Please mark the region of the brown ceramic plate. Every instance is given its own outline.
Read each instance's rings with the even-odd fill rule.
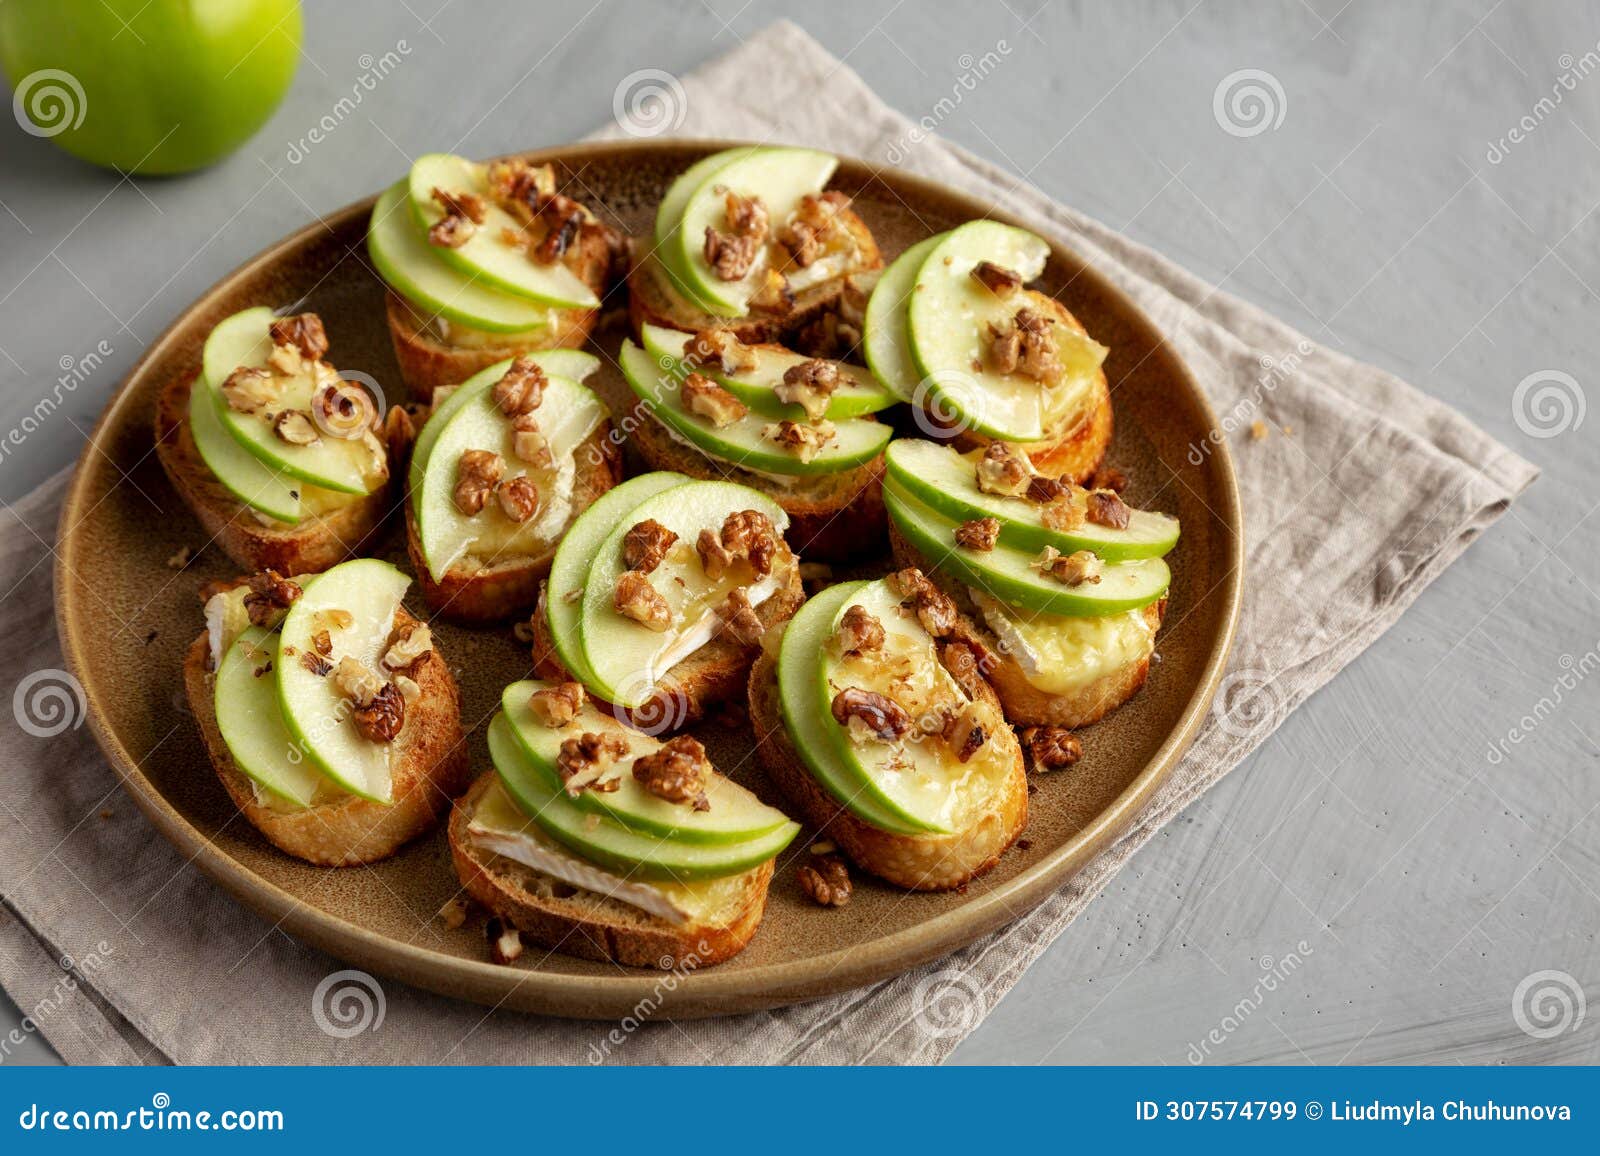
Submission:
[[[458,891],[442,829],[369,868],[318,869],[277,852],[238,816],[207,763],[195,724],[176,690],[182,651],[202,628],[197,588],[234,570],[217,549],[207,549],[182,573],[165,566],[173,552],[205,542],[199,526],[164,479],[152,450],[151,419],[158,390],[175,375],[195,375],[204,338],[215,323],[245,306],[306,302],[328,325],[335,364],[371,374],[404,399],[384,324],[383,287],[364,255],[370,199],[337,212],[256,256],[209,291],[153,343],[108,407],[81,458],[60,521],[56,583],[58,623],[67,660],[86,691],[92,730],[139,806],[178,849],[264,918],[355,966],[468,1000],[574,1017],[615,1017],[663,991],[659,975],[530,950],[513,968],[487,963],[481,922],[446,931],[434,915]],[[1241,598],[1243,527],[1227,446],[1208,442],[1216,422],[1196,383],[1156,330],[1119,291],[1067,249],[1056,248],[1043,281],[1112,352],[1106,366],[1115,401],[1116,437],[1109,459],[1133,475],[1129,501],[1174,513],[1183,521],[1167,618],[1148,685],[1127,706],[1083,733],[1085,757],[1073,770],[1039,778],[1023,849],[960,893],[909,895],[858,877],[854,900],[842,910],[821,910],[800,897],[794,875],[804,836],[781,859],[762,926],[748,949],[727,964],[682,978],[665,997],[665,1014],[684,1018],[754,1010],[817,997],[891,976],[970,942],[1034,907],[1122,831],[1191,742],[1222,672]],[[656,204],[672,178],[697,158],[733,142],[661,142],[569,146],[535,153],[580,182],[586,201],[635,235],[648,235]],[[988,205],[910,176],[845,160],[833,183],[851,195],[889,257],[935,231],[994,213]],[[529,655],[507,629],[470,631],[444,626],[437,633],[461,680],[475,767],[488,768],[482,729],[507,682],[529,675]],[[718,765],[781,806],[752,754],[748,732],[709,724],[700,730]],[[393,524],[385,548],[405,567],[402,532]],[[608,364],[600,392],[625,397],[619,375]],[[107,608],[129,624],[122,638],[106,638]],[[614,353],[618,334],[599,343]]]

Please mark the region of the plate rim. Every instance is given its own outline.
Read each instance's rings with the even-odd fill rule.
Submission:
[[[1029,913],[1126,830],[1193,742],[1219,687],[1233,646],[1243,599],[1245,568],[1242,501],[1231,449],[1224,440],[1213,446],[1221,492],[1214,514],[1228,541],[1223,623],[1179,720],[1124,790],[1062,845],[1006,882],[960,906],[878,939],[799,959],[783,960],[735,971],[713,968],[682,974],[632,968],[620,975],[582,975],[503,966],[467,959],[383,935],[318,908],[247,868],[186,819],[143,773],[101,711],[88,650],[68,611],[90,462],[145,375],[194,316],[238,280],[277,261],[285,253],[370,212],[376,193],[326,213],[266,247],[228,271],[181,310],[128,371],[104,407],[79,455],[58,517],[53,566],[54,615],[64,660],[83,689],[91,733],[124,787],[163,837],[238,900],[303,941],[338,958],[452,998],[571,1018],[615,1018],[653,995],[663,1019],[692,1019],[778,1007],[836,993],[904,973]],[[1140,307],[1083,255],[1047,236],[1052,257],[1114,306],[1154,346],[1166,346],[1186,390],[1211,429],[1218,426],[1216,413],[1190,368]],[[575,163],[618,154],[712,152],[752,143],[732,139],[660,138],[647,141],[587,141],[513,153],[534,163]],[[889,188],[908,187],[924,198],[957,206],[966,214],[1028,228],[1027,223],[943,182],[839,153],[841,165]],[[663,975],[678,974],[673,990],[662,997]]]

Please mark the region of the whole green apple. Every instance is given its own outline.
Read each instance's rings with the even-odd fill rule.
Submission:
[[[73,155],[93,163],[142,174],[173,174],[205,167],[233,151],[264,124],[288,91],[298,60],[303,24],[297,0],[6,0],[0,4],[0,62],[14,90],[13,111],[25,132],[49,138]]]

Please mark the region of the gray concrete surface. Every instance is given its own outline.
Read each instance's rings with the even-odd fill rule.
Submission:
[[[1580,423],[1599,365],[1600,5],[1309,0],[1303,3],[814,3],[799,9],[764,0],[542,3],[322,3],[308,4],[308,57],[289,100],[259,137],[218,170],[183,180],[122,184],[0,124],[0,429],[11,428],[53,384],[61,357],[84,357],[103,337],[113,352],[66,401],[64,421],[0,466],[0,497],[12,499],[73,458],[106,396],[146,342],[222,272],[318,212],[371,192],[419,152],[459,138],[476,155],[572,139],[608,119],[617,80],[638,68],[685,72],[786,11],[904,111],[919,117],[950,91],[964,64],[1003,37],[1012,50],[942,123],[939,131],[1354,355],[1383,365],[1454,405],[1546,470],[1525,501],[1423,596],[1403,622],[1293,717],[1255,756],[1151,843],[955,1054],[956,1062],[1595,1062],[1600,1059],[1600,1009],[1541,1027],[1548,984],[1600,999],[1600,717],[1600,518],[1600,415]],[[287,164],[290,145],[351,86],[365,52],[379,55],[404,39],[412,51],[310,163]],[[1282,122],[1248,139],[1221,132],[1212,104],[1223,78],[1245,68],[1270,73]],[[1568,410],[1516,418],[1517,385],[1540,371],[1561,371]]]

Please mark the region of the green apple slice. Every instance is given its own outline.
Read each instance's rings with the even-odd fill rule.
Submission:
[[[958,523],[941,515],[906,492],[897,481],[885,479],[884,499],[893,524],[930,565],[1001,601],[1025,609],[1066,616],[1096,616],[1140,608],[1161,598],[1170,586],[1170,569],[1159,556],[1106,563],[1099,582],[1070,587],[1034,569],[1035,553],[1002,544],[987,552],[958,547],[953,539]]]
[[[739,467],[774,474],[794,476],[812,476],[848,470],[875,459],[894,434],[890,426],[861,418],[843,420],[835,424],[835,437],[808,462],[765,436],[765,430],[775,419],[752,412],[721,429],[683,407],[678,379],[632,341],[623,341],[618,362],[631,389],[672,433],[712,456]]]
[[[214,394],[200,379],[191,385],[189,405],[189,424],[198,452],[209,470],[229,492],[250,507],[282,523],[297,524],[302,518],[300,486],[304,484],[270,467],[246,450],[226,432],[217,413]]]
[[[782,639],[777,670],[779,704],[792,745],[811,774],[836,801],[858,818],[876,828],[898,834],[921,834],[928,829],[899,815],[862,772],[859,763],[845,760],[838,737],[830,735],[824,724],[833,721],[818,678],[818,663],[839,615],[868,583],[858,581],[833,585],[809,600],[786,626]]]
[[[448,154],[429,154],[415,160],[407,180],[411,209],[423,234],[444,217],[444,209],[432,196],[433,189],[476,195],[484,202],[485,220],[478,224],[471,237],[457,248],[430,245],[442,261],[466,274],[478,276],[503,290],[557,308],[596,308],[600,302],[594,291],[563,262],[541,264],[531,259],[520,246],[508,245],[502,238],[502,230],[521,231],[521,223],[489,198],[486,165]]]
[[[235,412],[221,396],[220,387],[237,368],[265,368],[272,346],[269,328],[276,316],[268,307],[255,307],[230,316],[212,330],[203,348],[203,378],[214,399],[219,419],[236,442],[269,467],[328,489],[355,494],[369,493],[385,479],[380,460],[363,440],[324,435],[313,445],[291,445],[277,436],[263,414]],[[292,409],[310,412],[316,385],[310,374],[278,379],[284,384],[277,410]]]
[[[500,780],[519,808],[548,835],[593,863],[642,879],[683,880],[720,877],[745,872],[773,858],[789,844],[801,828],[790,821],[755,839],[725,844],[698,844],[636,832],[610,819],[580,808],[533,765],[503,714],[496,714],[488,728],[489,751]]]
[[[681,295],[703,312],[713,312],[712,306],[696,292],[680,257],[682,250],[677,241],[677,234],[682,223],[684,211],[693,195],[714,172],[755,151],[755,147],[743,147],[715,153],[693,164],[676,178],[659,204],[654,227],[654,256]]]
[[[775,501],[760,492],[730,482],[698,481],[672,487],[639,504],[619,521],[598,548],[585,585],[581,607],[580,636],[586,666],[594,681],[588,685],[604,700],[629,709],[642,706],[653,698],[656,684],[676,665],[714,637],[719,623],[712,609],[747,575],[730,572],[714,583],[705,575],[694,546],[702,528],[718,532],[729,514],[750,509],[766,514],[780,535],[788,526],[788,517]],[[677,534],[677,541],[649,578],[674,613],[669,629],[657,633],[617,612],[613,600],[617,580],[624,571],[622,540],[632,524],[652,519]],[[787,576],[774,573],[745,587],[753,606],[771,596]]]
[[[392,745],[370,741],[360,734],[332,675],[316,675],[304,662],[305,654],[314,653],[312,638],[320,630],[329,629],[332,639],[332,664],[349,655],[376,673],[388,644],[395,616],[410,580],[392,565],[373,559],[358,559],[341,564],[303,583],[301,594],[283,620],[275,666],[280,704],[286,726],[300,748],[313,765],[347,792],[380,802],[391,802],[392,788],[389,758]],[[342,610],[353,616],[353,623],[345,629],[329,628],[321,611]]]
[[[453,392],[446,404],[449,410],[422,463],[421,486],[412,492],[420,546],[430,572],[437,582],[469,552],[489,557],[539,553],[554,540],[572,517],[572,499],[578,471],[575,451],[605,421],[606,408],[588,388],[560,376],[547,376],[543,400],[535,415],[551,450],[552,462],[549,468],[531,468],[515,456],[513,426],[494,401],[492,389],[504,374],[504,368],[498,373],[487,370]],[[504,461],[506,479],[528,475],[538,488],[540,504],[534,517],[519,525],[507,518],[495,501],[471,516],[462,513],[453,500],[460,458],[468,449],[495,452]]]
[[[1036,554],[1049,545],[1065,553],[1088,549],[1107,561],[1164,556],[1178,543],[1180,529],[1178,520],[1165,514],[1132,509],[1127,529],[1117,529],[1086,522],[1070,530],[1054,529],[1042,524],[1044,505],[1021,498],[983,492],[976,483],[976,465],[983,451],[963,454],[948,446],[916,439],[896,439],[886,450],[887,473],[904,491],[944,517],[958,522],[993,517],[1000,521],[1000,542]]]
[[[738,317],[748,313],[750,299],[760,284],[768,265],[759,259],[743,279],[726,282],[717,277],[705,258],[703,248],[706,227],[726,228],[725,190],[747,197],[758,197],[766,207],[773,234],[794,214],[804,196],[820,192],[837,169],[838,159],[826,153],[800,148],[760,148],[749,152],[712,171],[689,198],[682,215],[682,222],[673,240],[675,256],[693,289],[720,316]]]
[[[549,324],[549,306],[502,291],[461,271],[438,256],[437,248],[427,242],[410,207],[408,182],[400,181],[385,191],[374,205],[367,236],[368,252],[378,272],[391,287],[418,307],[455,323],[490,332],[515,333],[538,329]]]
[[[440,432],[448,423],[451,415],[470,399],[469,388],[486,376],[492,383],[504,375],[512,362],[507,360],[488,367],[437,399],[412,446],[408,484],[413,488],[418,487],[428,458]],[[583,350],[557,349],[524,355],[536,362],[548,375],[564,377],[581,383],[599,369],[600,358]]]
[[[556,552],[547,581],[546,610],[549,632],[562,663],[578,682],[593,686],[596,680],[584,656],[581,641],[581,597],[598,550],[618,524],[633,525],[627,515],[641,503],[659,493],[690,481],[686,476],[668,472],[654,472],[629,479],[605,493],[580,514],[566,532]]]
[[[1054,330],[1064,370],[1061,380],[1047,385],[1018,374],[1003,374],[986,367],[988,325],[1005,325],[1026,301],[994,294],[971,277],[972,268],[985,259],[1020,274],[1025,283],[1041,275],[1050,252],[1047,243],[1029,232],[990,221],[974,221],[953,230],[929,252],[915,280],[906,315],[911,346],[919,373],[936,397],[975,432],[1010,441],[1041,441],[1054,425],[1077,405],[1093,383],[1107,350],[1086,336],[1056,323]]]
[[[258,786],[284,802],[301,807],[311,806],[327,782],[306,760],[285,725],[277,694],[277,679],[273,672],[278,646],[271,631],[252,626],[242,632],[226,653],[216,673],[214,704],[217,726],[236,766]]]
[[[775,419],[807,420],[801,405],[780,401],[775,392],[789,369],[813,359],[771,344],[746,346],[754,365],[735,376],[710,368],[701,368],[684,364],[684,351],[694,334],[647,324],[640,329],[643,347],[657,362],[659,367],[681,377],[694,369],[711,378],[751,408]],[[824,418],[836,421],[881,411],[899,400],[878,384],[868,372],[842,362],[834,362],[842,381],[830,398]]]
[[[583,733],[620,734],[629,744],[629,753],[619,763],[615,791],[582,790],[570,798],[582,810],[604,815],[637,832],[689,843],[726,844],[758,839],[789,823],[788,818],[730,779],[718,774],[709,775],[704,789],[709,808],[698,812],[688,805],[670,802],[646,791],[629,772],[634,758],[655,753],[664,743],[628,727],[587,701],[576,719],[560,729],[544,726],[528,706],[532,695],[555,684],[534,680],[512,683],[502,694],[502,712],[533,767],[543,773],[551,787],[562,789],[557,763],[563,741]]]
[[[911,348],[908,321],[909,302],[919,273],[927,257],[948,233],[925,239],[906,250],[882,273],[869,298],[863,321],[862,347],[868,366],[880,382],[904,401],[914,401],[922,378]]]

